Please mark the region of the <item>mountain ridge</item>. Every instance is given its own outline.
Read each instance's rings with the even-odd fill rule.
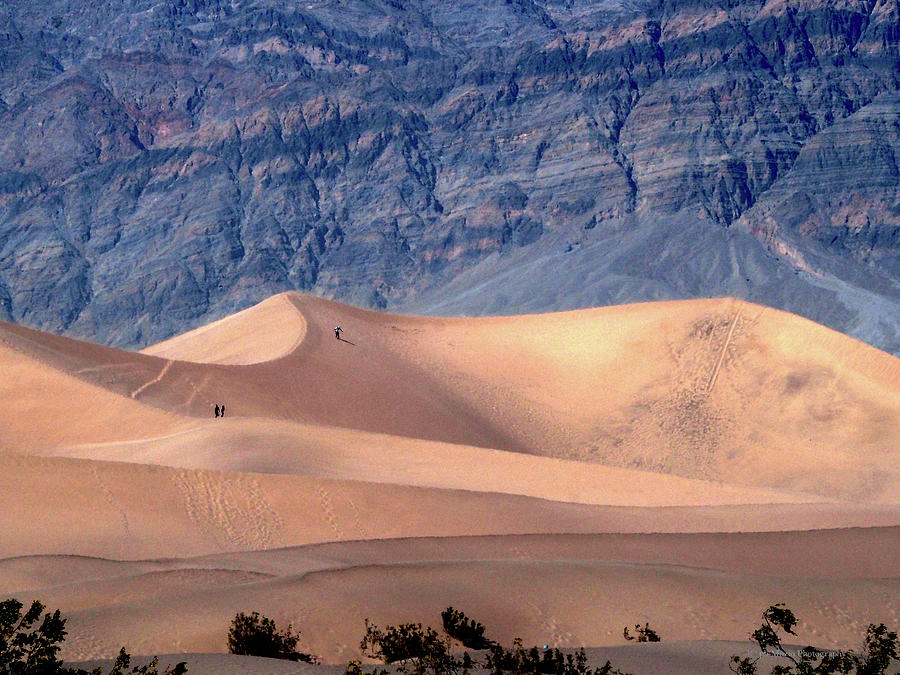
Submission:
[[[119,346],[143,346],[242,309],[276,292],[295,289],[383,310],[510,314],[658,299],[733,295],[803,314],[894,353],[900,353],[900,170],[898,9],[888,0],[729,2],[511,2],[469,3],[320,1],[285,8],[268,1],[185,0],[162,5],[136,0],[85,6],[57,0],[40,5],[14,0],[0,10],[0,124],[8,132],[0,142],[0,318]],[[541,269],[549,258],[559,271]]]

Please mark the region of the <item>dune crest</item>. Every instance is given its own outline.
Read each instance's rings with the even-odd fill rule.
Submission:
[[[141,353],[175,360],[227,365],[247,365],[276,359],[291,352],[302,342],[306,329],[304,317],[285,294],[279,294],[245,310],[143,349]]]

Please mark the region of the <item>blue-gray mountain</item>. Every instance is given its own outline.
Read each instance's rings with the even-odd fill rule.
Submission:
[[[289,287],[370,306],[440,313],[509,313],[666,298],[730,294],[800,313],[898,354],[900,347],[900,8],[897,0],[648,1],[466,0],[108,0],[104,2],[6,0],[0,8],[0,318],[116,345],[143,345],[225,314]]]

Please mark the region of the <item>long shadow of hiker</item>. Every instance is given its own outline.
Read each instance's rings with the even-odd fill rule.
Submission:
[[[336,338],[340,341],[348,344],[354,346],[356,346],[355,343],[351,342],[350,341],[343,338]]]

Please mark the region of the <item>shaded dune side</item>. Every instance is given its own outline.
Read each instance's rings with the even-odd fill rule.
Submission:
[[[548,563],[557,560],[676,565],[752,575],[794,576],[798,560],[805,559],[803,577],[813,579],[884,579],[896,576],[899,564],[890,554],[900,543],[900,523],[892,526],[848,527],[802,531],[545,533],[420,537],[337,541],[255,551],[236,551],[188,557],[125,561],[78,555],[34,555],[0,558],[1,589],[50,587],[64,575],[70,583],[132,577],[178,570],[239,571],[270,578],[360,567],[471,561],[478,558],[504,560],[514,559]]]

